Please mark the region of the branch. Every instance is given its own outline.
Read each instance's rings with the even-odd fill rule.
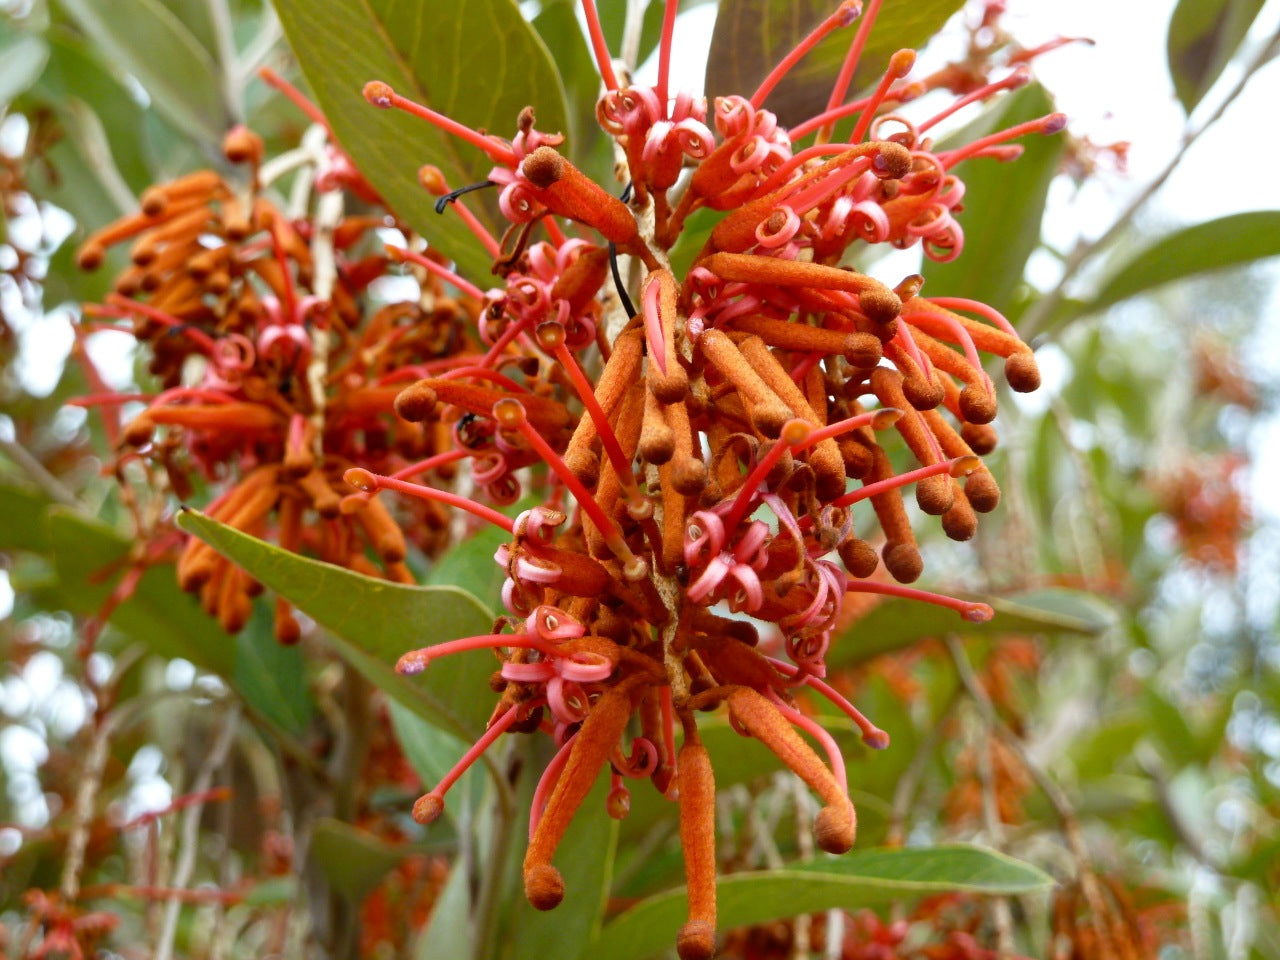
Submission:
[[[0,439],[0,449],[51,499],[66,506],[79,507],[80,505],[73,492],[55,476],[29,451],[20,443],[14,440]]]
[[[1067,287],[1087,263],[1119,236],[1136,215],[1161,188],[1177,168],[1186,153],[1210,127],[1214,125],[1243,91],[1256,72],[1273,57],[1275,48],[1280,42],[1280,28],[1262,46],[1246,66],[1241,77],[1211,114],[1197,126],[1187,126],[1178,149],[1157,176],[1129,202],[1109,228],[1094,241],[1079,241],[1064,261],[1064,271],[1056,286],[1028,309],[1021,324],[1021,333],[1028,342],[1044,330],[1065,297]]]
[[[186,888],[194,871],[199,848],[199,826],[204,807],[202,802],[191,805],[184,811],[181,827],[181,851],[169,885],[174,891]],[[215,740],[192,785],[192,792],[200,794],[209,790],[215,772],[226,760],[240,716],[239,707],[228,710]],[[161,934],[154,953],[154,960],[171,960],[183,900],[171,894],[167,903]]]

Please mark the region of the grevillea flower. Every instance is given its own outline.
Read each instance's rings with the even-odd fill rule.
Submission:
[[[454,205],[496,260],[503,285],[483,293],[437,264],[429,269],[487,304],[478,332],[490,350],[471,367],[419,380],[398,396],[395,410],[408,421],[452,423],[455,441],[482,469],[477,500],[356,467],[346,478],[369,497],[384,489],[452,504],[499,525],[511,538],[494,556],[505,572],[505,613],[490,634],[426,646],[401,658],[402,673],[421,672],[436,658],[482,647],[496,652],[499,699],[484,737],[413,809],[423,823],[437,818],[461,772],[503,733],[545,731],[559,748],[535,789],[524,875],[527,898],[540,910],[555,907],[566,892],[553,860],[558,843],[601,769],[611,771],[610,814],[626,815],[629,779],[647,779],[678,804],[690,911],[676,943],[682,960],[708,958],[715,950],[714,772],[698,733],[697,712],[723,706],[734,728],[771,748],[822,800],[814,831],[821,849],[842,853],[855,842],[856,822],[842,756],[832,736],[796,707],[804,689],[833,701],[878,749],[889,737],[825,682],[825,659],[844,598],[851,593],[888,594],[946,606],[974,622],[991,617],[990,607],[910,588],[923,566],[900,491],[914,483],[917,502],[955,540],[973,537],[979,515],[997,507],[1000,490],[979,457],[995,447],[996,388],[982,366],[982,353],[1000,355],[1011,388],[1032,391],[1040,381],[1032,352],[1003,317],[982,303],[924,294],[918,275],[890,285],[843,265],[864,244],[920,245],[935,260],[961,256],[963,184],[953,171],[967,157],[1013,158],[1017,137],[1058,132],[1064,119],[1055,113],[950,150],[938,150],[929,132],[956,109],[1026,82],[1026,68],[972,85],[943,111],[915,120],[889,111],[945,83],[907,80],[915,55],[901,50],[871,94],[845,105],[849,79],[880,4],[843,3],[750,95],[704,100],[668,91],[674,0],[667,0],[655,86],[621,86],[612,68],[592,2],[583,5],[605,88],[597,118],[624,158],[629,182],[620,199],[573,166],[525,109],[511,141],[467,129],[373,80],[364,92],[375,107],[404,109],[472,144],[495,163],[485,183],[501,187],[500,208],[519,230],[515,247],[502,249],[441,178],[428,168],[422,182]],[[787,131],[762,104],[780,77],[824,35],[858,24],[828,110]],[[667,254],[699,209],[723,213],[684,276],[670,270]],[[547,500],[511,521],[482,501],[511,502],[520,484],[532,484]],[[831,141],[836,121],[856,117],[849,140]],[[879,532],[855,528],[867,499]],[[616,258],[629,256],[639,280],[627,286]],[[916,463],[899,470],[899,447]]]
[[[167,487],[184,502],[206,492],[209,516],[285,547],[376,576],[412,583],[405,559],[411,545],[432,556],[449,541],[448,514],[438,504],[419,504],[405,528],[379,499],[352,493],[341,477],[352,466],[376,469],[399,479],[431,471],[446,478],[469,453],[455,448],[451,425],[410,423],[396,416],[392,403],[406,381],[483,361],[487,350],[475,331],[484,306],[481,296],[447,295],[434,258],[411,249],[384,249],[375,230],[398,224],[378,207],[348,214],[347,206],[378,200],[343,154],[330,147],[322,117],[279,78],[268,74],[319,121],[296,152],[263,162],[261,140],[242,127],[228,133],[225,155],[245,171],[234,183],[208,169],[144,191],[140,210],[89,236],[78,252],[82,268],[97,268],[110,247],[130,241],[130,265],[117,278],[105,304],[87,304],[80,334],[122,330],[147,347],[158,392],[128,395],[104,390],[74,402],[101,407],[120,444],[114,467],[118,477],[134,464],[146,472],[151,489]],[[157,562],[178,547],[177,578],[230,633],[244,627],[259,586],[244,572],[195,537],[185,541],[163,520],[157,524],[140,511],[138,538],[152,537],[141,562]],[[303,166],[315,187],[311,203],[291,212],[280,208],[267,192],[276,175]],[[406,262],[420,280],[420,295],[412,302],[382,302],[369,287]],[[299,639],[299,624],[286,601],[276,600],[276,635],[284,643]],[[126,424],[118,421],[122,404],[144,405]],[[120,594],[136,582],[136,570],[121,581]]]

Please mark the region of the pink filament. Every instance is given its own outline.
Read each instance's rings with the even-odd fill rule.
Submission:
[[[658,76],[655,90],[660,106],[663,119],[670,115],[667,100],[674,25],[679,7],[679,0],[665,0],[664,12],[659,49]]]
[[[545,768],[538,782],[531,802],[529,832],[529,839],[531,840],[542,817],[548,798],[569,758],[570,752],[576,740],[576,733],[558,751]]]
[[[595,395],[593,388],[562,339],[555,346],[553,352],[568,374],[572,383],[594,424],[604,449],[624,490],[631,494],[637,493],[633,468],[624,453],[606,414]]]
[[[985,603],[966,601],[893,583],[864,580],[853,580],[846,586],[849,592],[871,593],[921,601],[953,609],[971,622],[980,623],[989,621],[994,615],[993,609]]]
[[[424,268],[429,272],[443,279],[464,293],[478,300],[483,300],[485,295],[483,291],[448,268],[412,250],[387,244],[386,249],[389,255],[395,259],[411,262]]]
[[[583,9],[587,23],[592,46],[602,79],[607,89],[612,91],[619,89],[619,83],[613,68],[611,59],[601,26],[597,9],[593,0],[582,0]]]
[[[400,657],[396,665],[396,671],[404,675],[415,675],[425,670],[431,660],[457,653],[483,649],[516,648],[537,650],[550,658],[561,655],[554,645],[527,634],[489,634],[462,638],[411,651]]]
[[[751,105],[757,109],[761,108],[768,96],[785,75],[816,45],[837,27],[847,25],[851,19],[851,15],[856,16],[860,11],[860,4],[845,2],[840,5],[835,12],[826,18],[787,55],[770,73],[760,85],[750,99]]]
[[[843,507],[925,478],[950,472],[962,457],[932,464],[901,474],[868,484],[856,490],[848,492],[832,502],[832,506]]]
[[[389,489],[422,499],[439,501],[465,510],[511,533],[515,532],[512,519],[491,508],[454,493],[400,480],[392,477],[369,474],[374,480],[378,488]]]
[[[789,722],[813,736],[823,747],[828,756],[834,777],[842,793],[847,797],[847,775],[843,758],[838,746],[830,733],[813,720],[785,704],[775,695],[772,699],[775,707]]]
[[[1064,120],[1061,114],[1050,114],[1040,118],[1022,123],[982,138],[956,150],[941,154],[937,157],[945,169],[950,169],[962,161],[995,145],[1032,133],[1052,134],[1061,130]]]
[[[770,657],[769,662],[786,675],[792,677],[799,675],[800,682],[809,686],[826,698],[852,720],[862,733],[862,740],[874,749],[885,749],[889,744],[889,734],[877,726],[841,694],[824,681],[812,675],[804,672],[796,665]]]
[[[456,782],[480,757],[490,745],[516,721],[521,711],[528,709],[531,704],[515,704],[500,716],[469,749],[453,768],[449,771],[429,793],[442,797]]]
[[[1020,335],[1008,320],[1001,313],[985,303],[967,298],[951,297],[928,297],[927,301],[945,309],[960,310],[977,313],[990,321],[1002,330],[1012,336],[1021,339]]]
[[[392,106],[428,122],[441,129],[470,143],[483,151],[496,162],[512,167],[517,165],[518,159],[510,148],[448,117],[390,90],[388,106]]]
[[[832,111],[844,98],[848,89],[883,0],[870,0],[834,85],[827,106],[827,111]],[[830,135],[829,126],[824,132],[824,137]]]

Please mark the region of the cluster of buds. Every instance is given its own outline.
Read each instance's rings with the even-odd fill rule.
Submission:
[[[431,271],[486,303],[480,334],[490,348],[483,360],[451,377],[424,377],[400,393],[395,409],[406,421],[451,422],[462,452],[483,469],[480,482],[500,504],[524,483],[542,484],[547,500],[512,520],[485,502],[356,467],[345,478],[367,496],[385,489],[461,507],[511,535],[494,558],[505,571],[505,612],[490,634],[427,646],[400,659],[401,673],[419,673],[438,657],[480,649],[496,651],[498,701],[488,730],[455,768],[414,805],[422,823],[440,816],[449,786],[502,733],[546,731],[559,748],[535,789],[524,872],[525,895],[539,909],[555,908],[565,894],[555,849],[600,771],[611,773],[610,814],[627,814],[628,780],[644,778],[678,804],[690,909],[677,945],[682,960],[702,960],[715,952],[714,775],[695,714],[724,705],[736,730],[767,745],[820,796],[816,844],[836,854],[852,847],[856,824],[839,747],[795,700],[806,689],[833,702],[877,749],[889,738],[825,681],[825,658],[844,599],[850,593],[889,594],[943,605],[976,622],[992,616],[988,606],[907,588],[924,567],[900,490],[914,483],[918,505],[958,541],[974,536],[978,515],[996,508],[1000,489],[979,458],[995,446],[996,392],[980,354],[1000,355],[1011,388],[1033,391],[1040,380],[1032,352],[1003,317],[980,302],[924,295],[919,275],[888,285],[844,266],[863,244],[921,245],[928,257],[948,261],[962,252],[960,161],[975,157],[1014,158],[1016,137],[1062,130],[1057,113],[943,152],[928,132],[958,109],[1026,82],[1026,67],[975,87],[935,115],[916,122],[886,111],[930,89],[907,80],[915,54],[899,50],[871,95],[844,105],[848,83],[880,3],[863,14],[827,111],[787,131],[762,104],[788,68],[831,31],[858,20],[859,4],[844,2],[750,95],[704,99],[668,92],[674,0],[667,0],[654,87],[620,84],[608,55],[593,3],[583,5],[605,90],[596,112],[625,162],[629,182],[620,199],[576,169],[526,109],[510,142],[465,127],[375,81],[364,89],[374,106],[405,110],[473,144],[495,163],[483,186],[497,186],[515,247],[490,236],[460,198],[470,187],[444,194],[491,253],[504,284],[485,293],[433,263]],[[693,212],[724,211],[683,277],[671,270],[669,255]],[[855,504],[869,500],[879,532],[856,525]],[[437,171],[427,167],[420,179],[439,194],[448,190]],[[856,116],[849,139],[831,143],[834,125]]]
[[[201,170],[143,192],[140,210],[92,234],[78,250],[81,268],[97,269],[112,246],[129,242],[129,262],[104,304],[86,306],[82,332],[122,330],[144,345],[160,390],[153,394],[96,393],[76,402],[104,407],[117,442],[116,474],[134,462],[183,501],[206,490],[208,515],[248,533],[369,575],[413,583],[405,558],[411,545],[432,556],[448,542],[449,518],[443,507],[423,504],[404,527],[381,501],[351,492],[342,475],[356,465],[405,477],[435,468],[447,471],[458,458],[448,426],[407,422],[394,414],[393,401],[406,379],[465,365],[478,345],[473,334],[482,306],[478,300],[448,295],[440,281],[420,270],[420,294],[409,302],[385,302],[372,284],[398,269],[406,254],[382,245],[377,229],[396,225],[343,154],[330,146],[321,122],[298,150],[264,163],[262,140],[241,126],[224,138],[225,157],[244,172],[233,181],[215,170]],[[194,537],[183,545],[177,563],[178,579],[230,633],[246,625],[259,584]],[[273,198],[272,183],[292,170],[310,189],[287,210]],[[286,601],[276,600],[275,629],[282,643],[298,640],[300,625]],[[157,559],[179,541],[171,529],[154,533]],[[135,401],[144,407],[121,426],[120,405]]]

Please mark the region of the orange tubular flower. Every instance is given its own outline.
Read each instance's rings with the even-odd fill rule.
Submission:
[[[436,819],[459,775],[502,735],[546,731],[559,749],[535,788],[523,884],[533,906],[550,910],[569,894],[552,858],[599,771],[610,770],[609,813],[626,815],[629,780],[647,779],[679,804],[691,912],[676,941],[681,960],[705,960],[716,951],[714,776],[695,716],[723,705],[735,729],[764,743],[823,800],[814,831],[821,849],[841,853],[854,844],[857,822],[836,740],[797,706],[802,695],[828,698],[877,750],[890,738],[822,679],[846,595],[872,592],[945,606],[971,622],[990,618],[991,607],[908,587],[924,569],[901,493],[907,485],[953,539],[968,539],[1000,493],[979,457],[995,447],[996,393],[981,354],[1005,357],[1004,377],[1014,390],[1034,390],[1040,381],[1032,352],[1002,315],[978,302],[921,294],[922,277],[881,280],[844,266],[863,244],[921,245],[929,258],[949,261],[963,252],[957,163],[973,156],[1009,159],[1012,138],[1062,129],[1057,113],[943,153],[926,134],[945,114],[915,122],[882,116],[936,81],[909,82],[914,56],[901,50],[869,97],[841,106],[880,3],[868,2],[828,109],[788,132],[765,106],[770,89],[820,36],[856,20],[859,4],[841,3],[752,95],[705,100],[667,91],[676,0],[666,0],[657,87],[620,87],[591,0],[583,0],[605,89],[596,114],[627,166],[621,199],[568,162],[526,108],[510,141],[463,126],[373,80],[363,92],[373,106],[405,110],[481,151],[494,165],[483,184],[450,191],[437,170],[419,171],[442,211],[470,189],[494,185],[511,229],[499,244],[463,206],[456,211],[495,260],[496,287],[477,288],[416,237],[391,250],[361,243],[373,221],[284,216],[260,192],[260,147],[239,132],[227,151],[254,166],[248,189],[205,174],[159,190],[139,212],[91,238],[80,253],[86,267],[100,262],[108,245],[133,240],[133,262],[101,316],[131,323],[166,387],[123,432],[143,458],[172,461],[213,481],[236,477],[208,509],[223,521],[356,569],[406,580],[408,554],[442,547],[453,507],[498,526],[508,537],[494,558],[504,571],[503,616],[492,633],[408,651],[397,668],[411,674],[458,650],[493,650],[498,701],[488,731],[413,809],[422,823]],[[230,629],[247,618],[251,583],[201,544],[186,546],[178,575]],[[689,217],[703,210],[722,214],[683,276],[668,265]],[[400,265],[418,280],[422,294],[411,304],[371,303],[370,281]],[[421,513],[404,526],[375,498],[383,489],[406,495]],[[1019,85],[1023,74],[971,87],[968,103]],[[512,519],[495,508],[514,503],[528,485],[543,501]],[[827,143],[837,119],[857,114],[850,141]],[[193,355],[210,371],[196,386],[181,379]],[[644,275],[629,288],[615,258],[621,252]],[[286,608],[276,628],[284,640],[298,635]],[[875,515],[877,533],[855,536],[855,522]],[[448,483],[466,460],[467,496]]]
[[[762,104],[772,85],[807,49],[803,43],[750,99],[726,96],[711,104],[667,93],[665,67],[657,88],[618,87],[590,0],[586,14],[606,87],[596,115],[625,158],[632,187],[617,200],[554,150],[562,138],[537,131],[527,109],[511,142],[476,134],[370,84],[376,105],[402,108],[469,141],[495,160],[486,182],[501,188],[500,207],[513,223],[528,224],[519,252],[498,263],[504,285],[487,293],[482,335],[493,347],[465,380],[439,374],[409,387],[396,402],[401,417],[452,419],[459,443],[489,464],[481,484],[525,465],[544,463],[547,502],[509,521],[475,501],[451,501],[504,527],[512,536],[495,557],[506,573],[500,631],[407,653],[400,669],[415,673],[436,657],[479,646],[496,652],[501,700],[489,732],[414,810],[425,821],[439,814],[448,788],[498,734],[542,728],[560,748],[535,791],[524,887],[533,905],[548,910],[568,894],[551,860],[560,838],[601,767],[611,767],[610,814],[626,815],[628,778],[649,778],[664,795],[678,795],[691,912],[676,941],[682,960],[704,960],[715,953],[714,774],[697,732],[696,712],[724,704],[736,729],[763,742],[823,799],[814,834],[824,851],[849,850],[857,829],[842,757],[831,736],[794,705],[798,689],[831,699],[877,749],[890,738],[824,681],[825,655],[847,593],[889,594],[947,606],[971,621],[989,619],[992,608],[907,587],[924,568],[900,494],[906,484],[955,540],[974,536],[979,514],[997,507],[1000,490],[977,456],[993,448],[996,395],[979,353],[1006,357],[1006,378],[1016,390],[1034,389],[1039,379],[1030,349],[1001,315],[976,301],[920,296],[922,278],[910,276],[893,286],[841,266],[856,243],[921,244],[937,260],[960,255],[964,235],[952,215],[963,189],[950,170],[964,156],[1006,155],[1009,138],[1060,128],[1058,114],[941,155],[920,135],[945,114],[879,139],[879,106],[904,102],[913,54],[901,50],[872,96],[848,108],[838,106],[880,4],[870,4],[828,112],[797,128],[810,134],[860,110],[852,143],[797,148]],[[664,266],[688,216],[702,208],[726,212],[684,277]],[[606,275],[604,249],[635,256],[645,273],[634,291]],[[434,502],[452,494],[354,470],[351,479],[366,490],[389,486]],[[880,553],[852,532],[860,500],[870,500],[884,540]],[[898,473],[880,436],[893,426],[918,464]],[[974,88],[968,103],[1026,82],[1021,75]],[[813,36],[853,20],[858,5],[845,3]],[[569,240],[555,216],[598,234],[597,241]],[[628,314],[602,327],[614,291]],[[658,60],[669,66],[669,23]],[[680,199],[667,195],[691,166]],[[624,750],[631,716],[640,730]],[[733,620],[710,610],[727,603]],[[547,239],[529,243],[540,223]]]

